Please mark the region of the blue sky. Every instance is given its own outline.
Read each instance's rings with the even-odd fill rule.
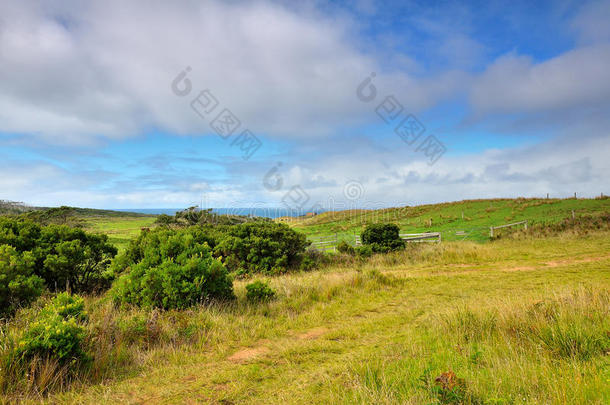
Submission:
[[[195,204],[217,207],[365,208],[491,197],[597,195],[610,192],[608,178],[610,142],[610,1],[491,1],[471,2],[427,1],[303,1],[183,1],[169,2],[73,1],[45,2],[33,1],[0,1],[0,80],[0,176],[0,198],[47,206],[69,205],[105,208],[183,207]],[[214,131],[212,120],[228,118],[240,123],[226,138]],[[395,129],[411,115],[426,129],[400,137]],[[362,93],[374,88],[375,96],[369,101]]]

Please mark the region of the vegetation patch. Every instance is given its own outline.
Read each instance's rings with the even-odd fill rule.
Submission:
[[[175,309],[188,307],[213,300],[233,299],[232,280],[221,261],[212,257],[211,250],[207,243],[196,240],[192,233],[165,229],[160,229],[153,232],[145,232],[138,240],[139,244],[132,246],[120,263],[127,266],[124,273],[116,281],[111,292],[115,302],[132,304],[147,308]]]
[[[376,253],[386,253],[392,251],[399,250],[404,248],[404,241],[399,237],[400,230],[399,226],[395,224],[385,223],[369,224],[361,235],[362,243],[371,247],[372,251]]]
[[[263,302],[272,300],[276,295],[275,291],[265,282],[261,281],[256,281],[246,285],[246,296],[247,300],[254,303],[257,302]]]

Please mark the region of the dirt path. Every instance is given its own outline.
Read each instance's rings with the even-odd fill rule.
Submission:
[[[266,340],[261,340],[253,347],[248,347],[240,349],[227,358],[227,360],[237,363],[245,363],[263,356],[271,351],[269,347],[270,341]],[[324,327],[316,327],[300,333],[289,332],[288,336],[282,340],[313,340],[322,336],[329,331]]]

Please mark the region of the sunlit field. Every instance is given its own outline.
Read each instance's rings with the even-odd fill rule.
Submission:
[[[46,401],[56,403],[453,403],[606,403],[609,397],[610,292],[610,234],[606,230],[541,237],[533,236],[495,240],[484,244],[465,241],[410,245],[403,251],[332,264],[318,270],[265,278],[277,293],[275,301],[253,304],[245,300],[245,280],[235,281],[235,302],[168,311],[117,308],[104,296],[90,296],[85,299],[90,318],[88,326],[97,347],[89,370],[64,388],[53,376],[59,366],[47,363],[48,372],[18,381],[0,381],[3,386],[11,385],[5,400]],[[43,299],[3,328],[5,336],[16,335],[44,303]]]

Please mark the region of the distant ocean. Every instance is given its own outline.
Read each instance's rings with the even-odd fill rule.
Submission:
[[[284,208],[213,208],[212,211],[219,214],[228,214],[248,216],[254,216],[272,218],[272,219],[286,216],[295,217],[304,215],[308,212],[304,210],[292,210]],[[177,212],[184,210],[184,208],[133,208],[129,209],[112,209],[115,211],[140,213],[144,214],[159,215],[164,214],[169,215],[173,215]]]

